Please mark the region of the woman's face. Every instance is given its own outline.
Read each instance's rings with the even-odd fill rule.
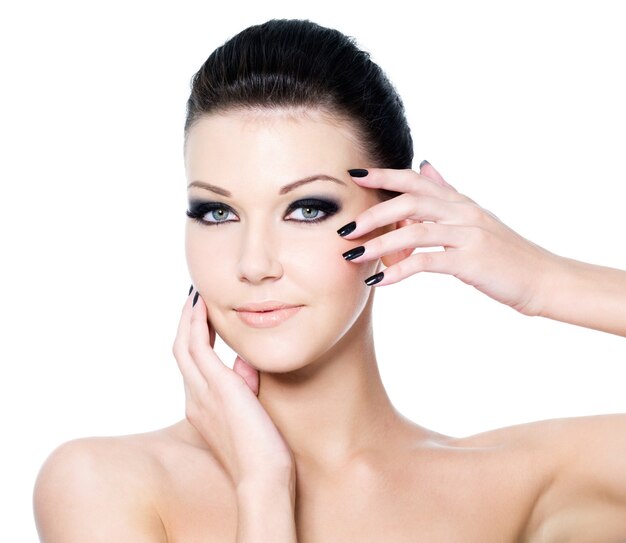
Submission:
[[[373,289],[363,283],[365,279],[378,271],[379,260],[357,263],[345,261],[341,253],[391,229],[378,229],[360,238],[348,241],[336,234],[340,227],[356,218],[359,213],[380,201],[375,190],[362,188],[352,181],[346,170],[371,166],[355,144],[354,135],[347,125],[311,110],[307,115],[289,116],[282,112],[231,112],[206,116],[189,130],[185,156],[189,209],[207,224],[188,218],[186,228],[186,256],[191,278],[208,308],[209,318],[217,333],[238,355],[261,371],[284,372],[298,369],[317,359],[343,339],[363,310]],[[290,318],[273,327],[257,328],[243,322],[234,309],[239,306],[268,299],[303,306]],[[286,190],[282,188],[305,178],[314,179]],[[218,187],[231,195],[219,194],[206,188],[209,184]],[[320,176],[333,177],[336,181],[315,179]]]

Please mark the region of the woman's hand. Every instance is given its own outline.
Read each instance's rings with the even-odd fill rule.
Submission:
[[[295,463],[291,450],[282,435],[258,400],[259,372],[238,356],[232,370],[221,361],[213,349],[215,341],[215,331],[210,324],[207,308],[197,291],[193,297],[190,293],[183,309],[173,348],[173,352],[184,380],[186,399],[186,417],[202,436],[231,478],[236,488],[243,486],[292,485],[295,480]]]
[[[377,228],[398,222],[399,227],[364,243],[364,254],[352,260],[360,262],[382,257],[386,267],[379,285],[393,284],[413,274],[424,271],[451,274],[496,300],[528,315],[540,314],[542,292],[550,281],[549,273],[555,268],[558,257],[524,238],[506,226],[494,215],[449,185],[431,165],[424,160],[419,173],[409,169],[402,170],[371,168],[365,177],[352,177],[362,187],[379,188],[404,193],[367,209],[355,218],[356,228],[345,239],[361,236]],[[418,247],[443,247],[444,251],[412,252]]]

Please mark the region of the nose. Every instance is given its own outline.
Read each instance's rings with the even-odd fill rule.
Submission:
[[[270,232],[271,228],[265,228],[256,223],[250,224],[243,231],[239,250],[238,273],[239,281],[258,283],[268,278],[277,279],[282,276],[283,270],[278,257],[280,246],[279,240]]]

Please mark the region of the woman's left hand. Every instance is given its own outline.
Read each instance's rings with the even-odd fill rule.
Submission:
[[[377,228],[396,223],[399,227],[364,243],[364,254],[351,260],[356,263],[381,258],[386,266],[382,280],[375,284],[382,286],[395,283],[418,272],[426,271],[453,275],[496,300],[509,306],[526,315],[537,315],[541,308],[541,297],[558,257],[519,235],[504,224],[494,215],[448,184],[429,163],[424,162],[418,173],[410,169],[399,170],[395,169],[371,168],[365,177],[351,177],[362,187],[383,189],[404,193],[373,206],[355,217],[356,227],[345,239],[358,238]],[[418,247],[444,247],[443,251],[412,252]]]

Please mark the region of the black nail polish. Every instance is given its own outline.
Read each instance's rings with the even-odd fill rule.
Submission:
[[[360,256],[364,253],[365,249],[364,246],[359,246],[343,253],[343,257],[347,260],[351,260]]]
[[[197,290],[196,293],[194,296],[192,306],[193,307],[195,306],[198,300],[199,294],[199,293]]]
[[[366,169],[351,169],[347,172],[351,175],[349,176],[360,178],[364,177],[368,175],[368,170]]]
[[[337,232],[340,236],[344,236],[349,234],[355,230],[356,226],[356,221],[351,221],[353,222],[348,223],[340,228]]]
[[[190,295],[193,290],[193,284],[192,284],[189,289],[188,296]]]
[[[380,282],[383,278],[384,276],[384,272],[380,272],[374,275],[373,275],[365,280],[365,283],[370,286]]]
[[[419,166],[420,170],[424,165],[430,164],[427,160],[423,160],[420,164]]]

